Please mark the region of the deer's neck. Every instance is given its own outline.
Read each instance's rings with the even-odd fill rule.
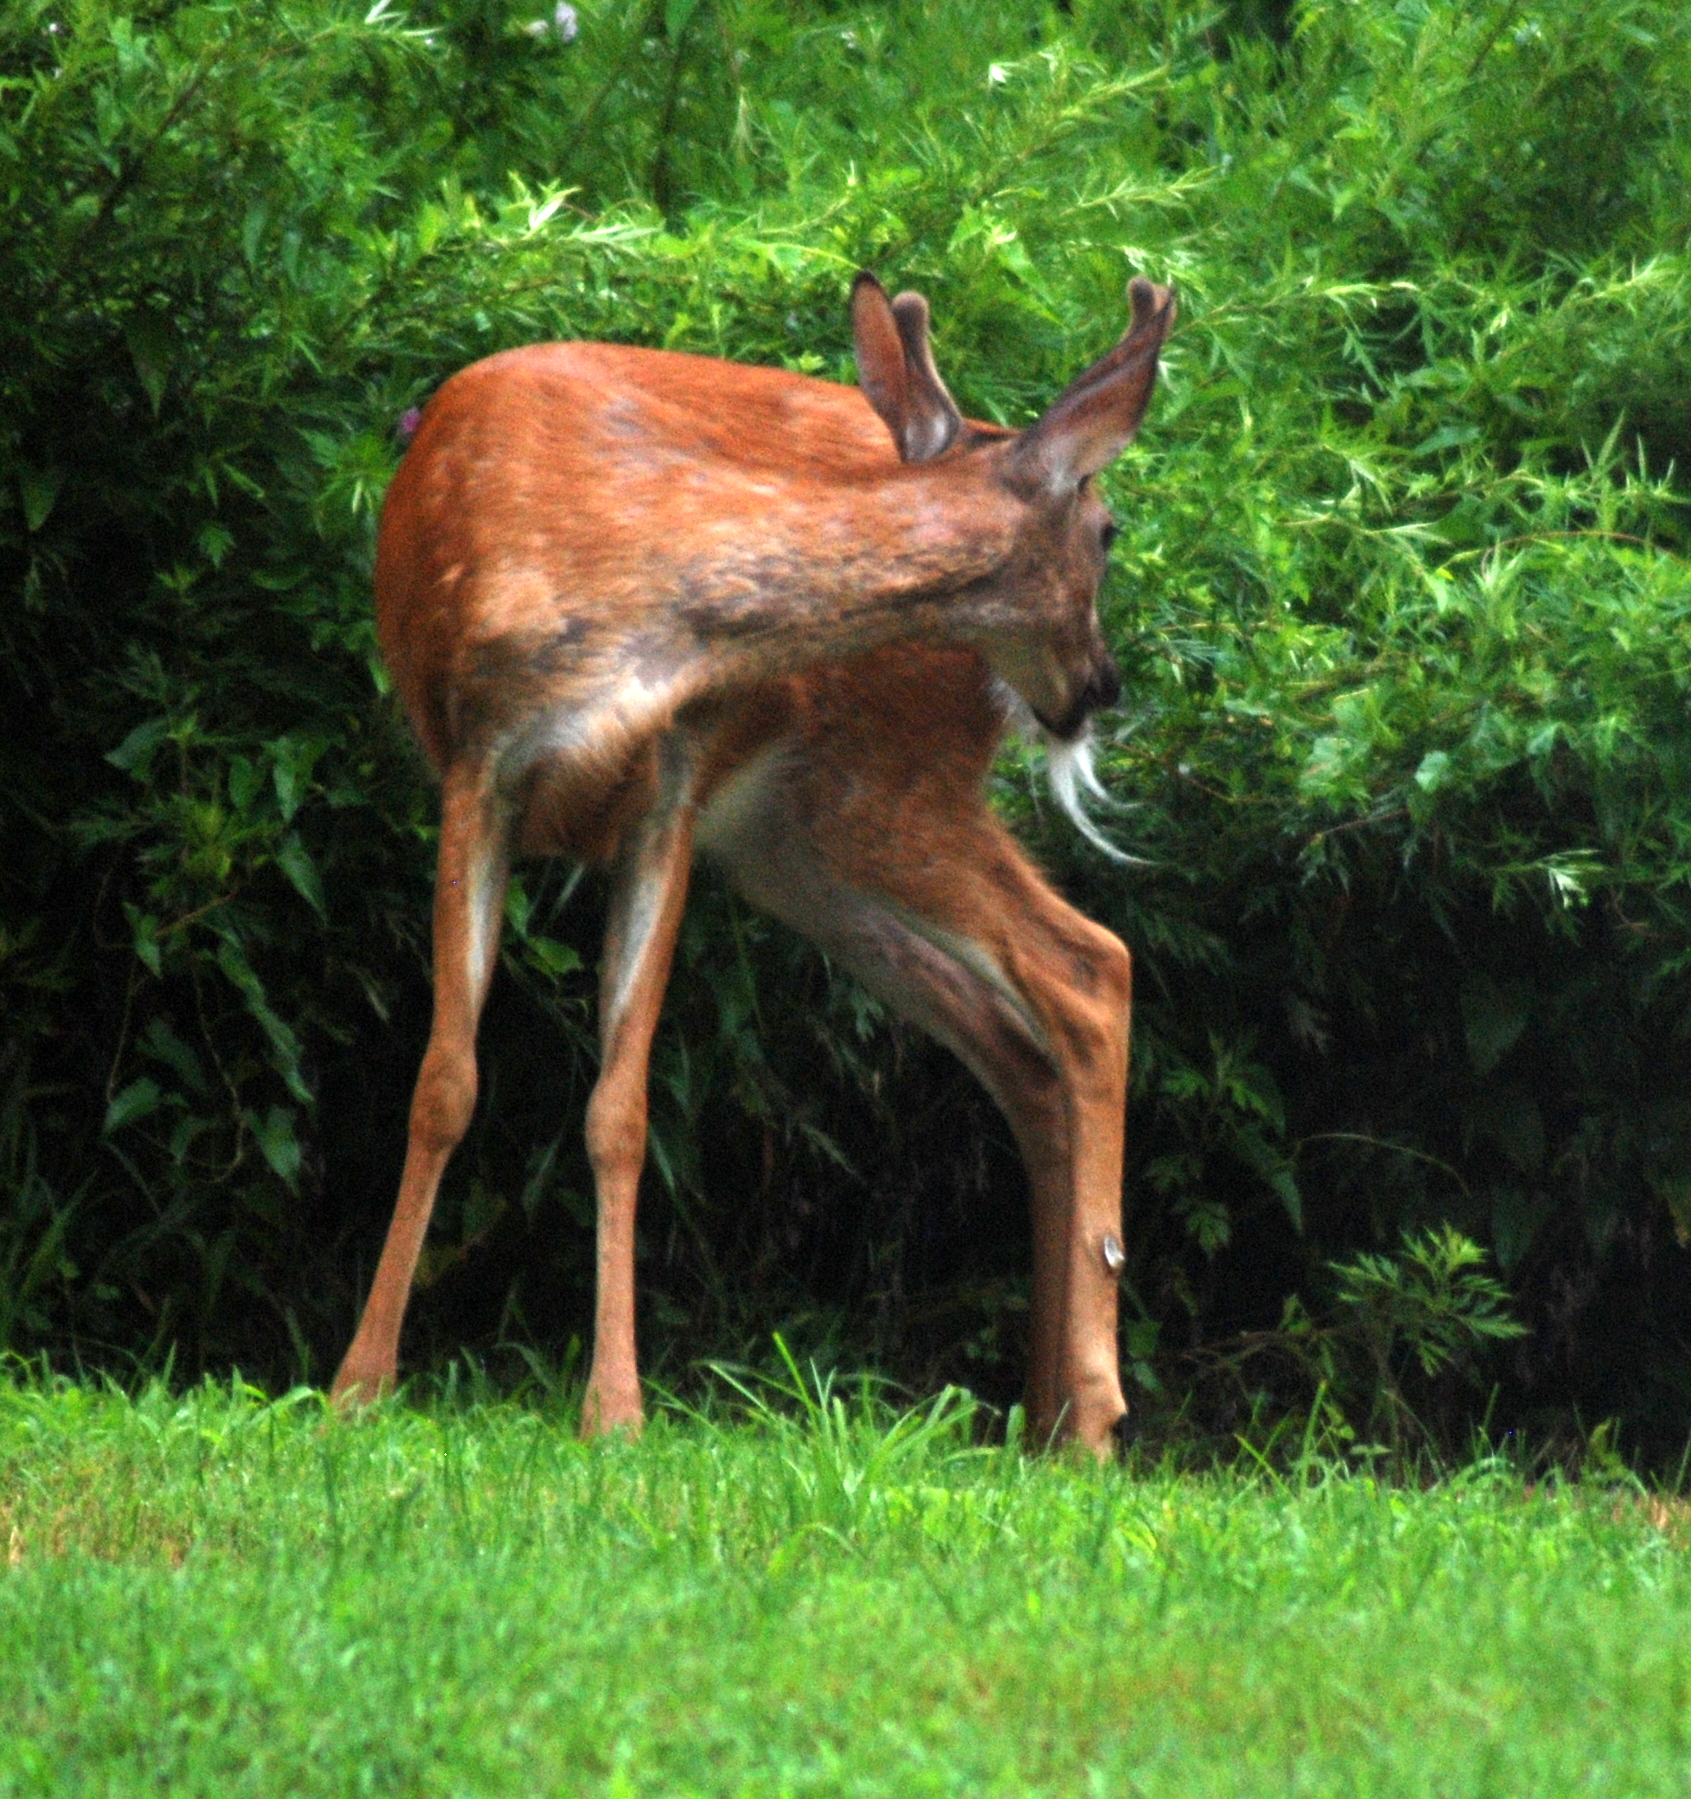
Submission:
[[[677,550],[663,622],[678,657],[697,660],[710,680],[768,677],[904,640],[977,644],[998,623],[991,579],[1005,564],[1014,546],[1013,524],[998,506],[976,503],[933,482],[900,475],[878,483],[789,495],[770,492],[767,505],[721,517]]]

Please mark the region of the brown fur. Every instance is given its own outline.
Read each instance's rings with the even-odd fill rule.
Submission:
[[[1072,737],[1119,686],[1093,610],[1109,521],[1089,482],[1138,427],[1173,311],[1167,292],[1135,281],[1132,325],[1122,342],[1021,435],[961,420],[928,352],[926,303],[859,277],[851,302],[863,391],[779,371],[604,344],[546,344],[493,357],[448,380],[427,410],[383,511],[376,574],[378,632],[402,700],[444,788],[436,913],[436,1020],[415,1096],[401,1198],[359,1331],[335,1382],[341,1398],[367,1397],[393,1381],[404,1305],[441,1172],[475,1102],[474,1030],[493,962],[505,867],[514,852],[610,862],[614,874],[601,1025],[605,1056],[586,1126],[599,1194],[599,1300],[584,1429],[637,1426],[641,1413],[634,1344],[633,1211],[644,1148],[646,1063],[696,843],[717,857],[747,897],[806,931],[973,1066],[1012,1122],[1033,1182],[1035,1261],[1028,1403],[1036,1427],[1102,1450],[1124,1410],[1116,1364],[1114,1283],[1101,1249],[1118,1231],[1129,973],[1125,948],[1057,899],[984,805],[983,779],[1005,727],[1005,681],[1057,737]]]

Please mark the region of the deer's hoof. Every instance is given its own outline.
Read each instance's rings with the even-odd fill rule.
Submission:
[[[396,1369],[364,1366],[354,1363],[350,1356],[337,1373],[330,1391],[331,1404],[341,1415],[354,1415],[392,1394],[396,1382]]]
[[[637,1388],[632,1392],[599,1389],[590,1383],[583,1405],[579,1434],[585,1442],[620,1435],[632,1440],[641,1434],[644,1424],[643,1405]]]

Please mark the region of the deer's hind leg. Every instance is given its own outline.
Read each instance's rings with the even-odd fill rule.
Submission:
[[[653,801],[632,827],[613,865],[610,916],[601,973],[601,1070],[587,1110],[586,1136],[597,1196],[597,1286],[593,1355],[580,1428],[589,1437],[620,1429],[637,1432],[643,1422],[635,1328],[635,1221],[638,1185],[646,1150],[649,1056],[687,895],[693,847],[694,773],[692,745],[678,733],[661,741]]]
[[[927,818],[912,813],[908,794],[896,829],[861,832],[844,812],[860,804],[864,789],[836,808],[826,793],[807,792],[802,814],[780,782],[770,782],[764,807],[717,850],[746,897],[805,933],[908,1019],[960,1055],[1011,1123],[1031,1184],[1034,1262],[1027,1406],[1037,1440],[1073,1439],[1104,1456],[1127,1410],[1120,1386],[1117,1320],[1123,1138],[1130,998],[1130,962],[1124,945],[1060,900],[978,799]]]
[[[509,816],[487,769],[476,764],[449,770],[444,780],[433,923],[434,1008],[430,1036],[413,1097],[400,1193],[359,1327],[335,1378],[331,1394],[342,1405],[375,1399],[395,1382],[400,1332],[417,1263],[447,1161],[468,1128],[477,1095],[476,1031],[496,960],[508,867]]]

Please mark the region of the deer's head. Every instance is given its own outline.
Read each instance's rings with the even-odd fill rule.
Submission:
[[[985,621],[978,644],[997,674],[1018,693],[1050,736],[1066,742],[1078,737],[1090,715],[1120,698],[1120,672],[1102,636],[1095,605],[1115,527],[1092,479],[1124,449],[1136,433],[1154,388],[1159,352],[1176,313],[1172,291],[1137,277],[1130,285],[1131,323],[1117,346],[1075,380],[1036,424],[1019,433],[964,421],[936,368],[928,342],[928,304],[914,292],[890,300],[874,276],[859,274],[852,293],[852,319],[861,388],[890,431],[905,463],[925,465],[936,505],[960,511],[998,546],[984,575],[976,559],[969,578],[973,611]]]

